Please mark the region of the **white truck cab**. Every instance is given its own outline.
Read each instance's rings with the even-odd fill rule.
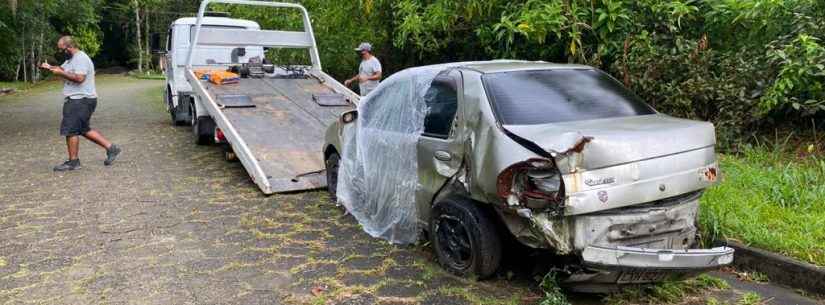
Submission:
[[[165,48],[165,54],[162,58],[162,65],[167,81],[165,89],[165,102],[173,123],[177,125],[190,125],[194,119],[198,115],[191,106],[195,103],[191,85],[187,81],[184,73],[188,54],[193,42],[197,18],[193,17],[179,18],[171,24],[168,30]],[[259,46],[242,47],[230,46],[197,45],[192,55],[192,64],[196,65],[245,63],[254,57],[264,58],[264,49]],[[253,21],[221,17],[204,17],[202,28],[261,30],[259,24]]]

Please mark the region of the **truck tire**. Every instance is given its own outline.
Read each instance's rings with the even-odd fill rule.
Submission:
[[[202,116],[198,117],[194,115],[191,116],[194,118],[192,123],[195,142],[198,145],[210,145],[214,143],[214,131],[216,126],[214,121],[211,117],[207,116]]]
[[[165,96],[166,94],[165,100],[168,111],[171,117],[171,122],[176,126],[178,121],[177,116],[177,110],[174,106],[172,101],[173,97],[169,86],[166,87]]]
[[[327,184],[327,189],[333,201],[337,201],[337,182],[339,166],[340,161],[340,157],[337,152],[333,152],[325,159],[325,164]]]
[[[178,99],[178,103],[177,107],[172,107],[170,103],[170,111],[172,117],[172,121],[175,126],[185,126],[191,124],[190,108],[191,102],[189,96],[183,95],[179,95]],[[171,96],[170,98],[170,102],[171,104]]]
[[[430,222],[430,239],[439,262],[447,271],[459,276],[474,276],[480,279],[486,278],[494,274],[499,267],[502,255],[502,242],[491,212],[480,207],[478,203],[468,199],[454,198],[447,198],[434,205]]]

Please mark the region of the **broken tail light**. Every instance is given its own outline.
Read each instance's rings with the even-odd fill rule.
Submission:
[[[541,210],[559,207],[562,201],[563,185],[560,174],[552,161],[541,159],[533,159],[515,164],[504,170],[498,177],[497,193],[501,197],[511,206],[524,206],[536,210]]]
[[[214,135],[215,135],[215,142],[218,143],[223,143],[227,141],[223,132],[220,128],[216,128]]]

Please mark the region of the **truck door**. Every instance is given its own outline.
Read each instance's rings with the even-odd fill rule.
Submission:
[[[423,213],[423,219],[428,219],[429,206],[435,194],[439,191],[446,181],[457,173],[462,163],[463,153],[463,146],[459,138],[458,123],[461,118],[459,109],[462,103],[463,95],[461,72],[454,69],[440,73],[434,80],[425,97],[425,101],[429,109],[425,117],[424,131],[419,139],[417,152],[418,156],[418,175],[420,187],[416,194],[416,201],[419,205],[419,211]]]

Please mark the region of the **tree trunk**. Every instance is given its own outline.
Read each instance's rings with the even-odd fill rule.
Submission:
[[[138,0],[134,0],[133,2],[135,6],[135,11],[136,37],[136,42],[138,54],[138,72],[143,73],[143,58],[141,34],[141,22],[140,17],[139,4]]]
[[[145,32],[144,35],[145,45],[145,49],[147,53],[147,69],[152,71],[153,65],[153,58],[150,43],[151,36],[150,31],[149,13],[148,9],[144,9],[144,20],[145,24],[144,28]]]
[[[14,81],[18,81],[20,76],[20,70],[23,66],[23,64],[22,63],[18,63],[17,68],[16,66]]]
[[[38,80],[39,74],[39,70],[37,67],[36,63],[37,61],[36,56],[35,41],[34,37],[32,37],[30,53],[31,55],[32,83],[36,83]]]
[[[21,58],[22,56],[23,76],[23,80],[24,82],[28,82],[28,68],[26,65],[26,56],[25,42],[21,44],[24,46],[21,48],[22,54]]]
[[[16,16],[17,4],[18,1],[16,0],[8,0],[9,6],[11,10],[13,16]]]

